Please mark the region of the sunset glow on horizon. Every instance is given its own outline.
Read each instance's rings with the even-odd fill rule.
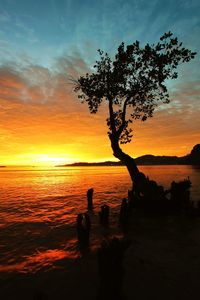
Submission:
[[[200,37],[199,13],[200,5],[198,1],[152,1],[113,1],[99,2],[62,0],[58,1],[10,1],[2,0],[0,16],[0,155],[0,165],[38,165],[51,166],[79,162],[97,162],[111,160],[116,160],[112,154],[106,126],[107,110],[106,104],[102,104],[97,114],[91,115],[86,104],[81,104],[73,90],[71,79],[76,79],[82,74],[93,71],[92,67],[98,57],[97,48],[107,51],[112,57],[123,40],[127,45],[138,39],[143,44],[157,42],[162,34],[170,30],[182,41],[185,47],[197,52],[197,58],[185,65],[181,66],[178,79],[167,83],[171,99],[170,103],[157,108],[153,117],[144,122],[137,121],[133,125],[133,139],[131,143],[123,146],[124,150],[132,156],[137,157],[145,154],[182,156],[189,153],[195,144],[200,143],[200,62],[199,58],[200,48]]]

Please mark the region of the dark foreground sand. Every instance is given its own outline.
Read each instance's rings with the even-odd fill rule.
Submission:
[[[200,217],[193,218],[185,216],[146,216],[137,214],[132,216],[130,228],[127,234],[128,238],[132,241],[131,245],[125,253],[124,262],[124,277],[122,285],[123,293],[123,300],[135,299],[139,300],[148,299],[170,300],[199,299],[200,297]],[[57,263],[57,269],[51,270],[41,271],[33,275],[21,274],[10,276],[0,281],[0,299],[5,300],[53,300],[72,299],[76,300],[91,299],[98,299],[101,292],[99,280],[96,251],[93,251],[76,260],[62,260]],[[101,299],[106,299],[106,297],[101,297]]]

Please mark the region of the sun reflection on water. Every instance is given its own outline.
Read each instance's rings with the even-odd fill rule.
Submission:
[[[74,259],[80,257],[79,253],[76,251],[70,251],[59,249],[50,249],[48,250],[42,251],[38,251],[32,255],[27,257],[26,258],[25,256],[23,261],[15,264],[1,265],[0,266],[0,272],[11,272],[16,271],[22,273],[33,273],[37,272],[37,271],[48,267],[52,267],[56,262],[67,259],[69,260]]]

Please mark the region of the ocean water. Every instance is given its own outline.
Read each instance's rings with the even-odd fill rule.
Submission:
[[[0,270],[1,274],[15,271],[20,272],[35,272],[44,268],[54,268],[58,262],[63,259],[72,259],[80,254],[77,248],[75,223],[77,214],[87,210],[86,192],[89,188],[94,187],[94,211],[90,214],[93,226],[93,234],[92,239],[95,246],[95,233],[99,233],[98,218],[98,213],[101,205],[106,203],[110,205],[111,209],[111,227],[117,228],[119,206],[123,197],[127,197],[127,192],[131,187],[130,179],[125,167],[76,167],[54,168],[40,168],[36,167],[22,168],[0,168],[0,175]],[[189,177],[192,182],[191,197],[193,201],[200,201],[200,168],[191,166],[141,166],[140,170],[154,180],[168,188],[172,180],[178,181]]]

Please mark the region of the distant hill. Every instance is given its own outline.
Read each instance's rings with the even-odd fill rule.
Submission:
[[[169,165],[178,164],[178,162],[179,158],[176,156],[159,156],[149,155],[145,155],[140,157],[139,157],[135,159],[137,165]]]
[[[198,144],[194,146],[190,154],[189,154],[185,156],[180,158],[184,163],[185,161],[185,164],[196,165],[200,165],[200,144]]]
[[[193,148],[190,154],[187,155],[182,157],[172,156],[164,156],[144,155],[139,157],[135,159],[137,165],[174,165],[178,164],[189,165],[200,165],[200,144],[196,144]],[[123,165],[120,161],[116,162],[112,161],[107,161],[103,162],[95,162],[91,163],[85,162],[79,162],[71,164],[62,165],[58,165],[63,167],[66,166],[119,166]]]
[[[117,166],[124,165],[119,161],[120,162],[110,161],[107,161],[103,162],[79,162],[71,164],[59,165],[58,166],[58,167],[71,166]]]

